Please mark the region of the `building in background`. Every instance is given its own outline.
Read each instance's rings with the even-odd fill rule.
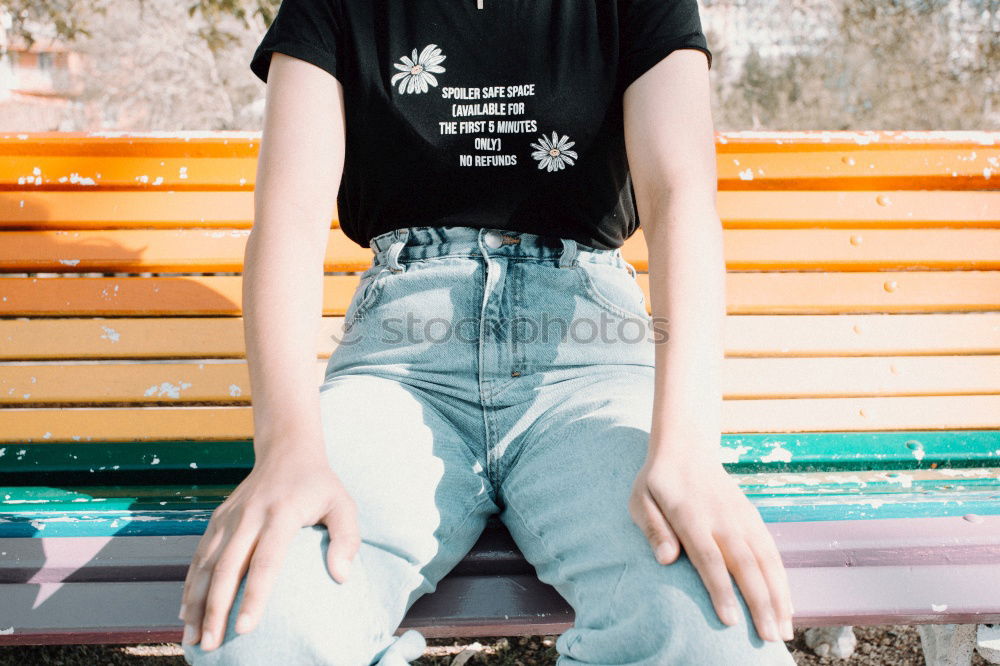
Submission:
[[[36,38],[31,45],[10,31],[10,15],[0,8],[0,131],[46,131],[75,128],[66,126],[67,110],[78,103],[83,87],[81,55],[64,42],[54,37],[54,30],[41,25],[34,27],[32,33]]]

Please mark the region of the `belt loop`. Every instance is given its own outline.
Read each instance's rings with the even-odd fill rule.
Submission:
[[[561,238],[563,247],[558,264],[559,268],[566,268],[575,265],[577,258],[578,249],[576,241],[568,238]]]
[[[404,270],[403,266],[399,261],[400,254],[408,239],[409,231],[406,227],[395,231],[395,238],[387,250],[387,264],[390,271],[395,272],[399,272]]]

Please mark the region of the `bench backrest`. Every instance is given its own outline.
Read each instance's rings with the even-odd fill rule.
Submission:
[[[727,461],[749,472],[809,461],[869,470],[901,461],[927,468],[937,456],[957,456],[947,431],[998,429],[1000,416],[1000,132],[719,132],[717,138],[720,215],[724,223],[728,306],[723,420]],[[54,471],[101,483],[127,472],[152,480],[182,471],[220,482],[240,477],[252,463],[252,423],[240,304],[240,275],[245,242],[251,228],[258,133],[211,132],[169,134],[32,133],[0,135],[0,454],[0,471],[24,480]],[[346,305],[371,252],[348,241],[332,218],[325,270],[324,325],[316,346],[318,383]],[[645,245],[640,231],[622,249],[647,289]],[[938,444],[915,450],[886,431],[928,430]],[[986,436],[979,451],[962,438],[963,455],[988,460],[996,439]],[[867,448],[840,434],[861,431],[887,433]]]

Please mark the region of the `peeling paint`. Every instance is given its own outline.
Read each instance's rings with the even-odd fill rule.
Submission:
[[[720,447],[719,452],[721,462],[726,463],[735,463],[739,462],[740,457],[750,451],[751,447],[745,445],[741,445],[736,447],[730,447],[726,446]]]
[[[152,385],[144,392],[144,396],[153,396],[162,397],[179,398],[181,391],[193,385],[188,382],[181,381],[177,386],[169,382],[163,382],[159,385]]]
[[[107,339],[113,342],[118,342],[120,338],[120,334],[115,330],[107,326],[102,325],[102,329],[104,332],[100,337],[103,339]]]
[[[760,458],[762,462],[791,462],[792,457],[790,450],[783,448],[779,443],[766,455]]]

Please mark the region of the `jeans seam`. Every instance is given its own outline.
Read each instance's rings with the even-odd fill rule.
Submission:
[[[444,538],[438,541],[438,554],[459,534],[461,530],[469,521],[472,517],[476,515],[481,507],[485,505],[488,501],[496,505],[487,493],[487,496],[480,499],[464,517],[460,523]],[[421,575],[427,582],[431,582],[422,572]],[[434,583],[435,588],[438,583]]]
[[[540,545],[547,557],[557,564],[557,570],[559,582],[563,581],[561,574],[563,560],[554,552],[550,550],[545,541],[537,531],[528,523],[520,512],[513,503],[504,501],[505,508],[510,510],[524,528],[535,539],[536,543]]]

